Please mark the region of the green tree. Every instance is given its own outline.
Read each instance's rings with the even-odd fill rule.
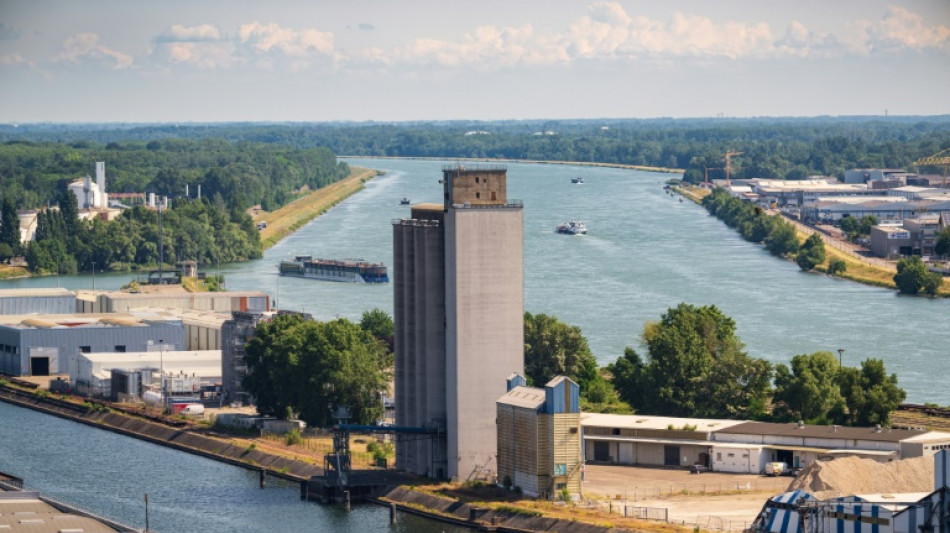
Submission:
[[[649,350],[649,359],[644,365],[634,350],[629,350],[612,366],[623,400],[642,402],[633,405],[636,409],[662,415],[681,416],[740,417],[762,413],[768,392],[772,369],[768,363],[750,358],[744,353],[742,343],[736,335],[734,321],[720,312],[715,306],[697,307],[682,303],[663,314],[659,323],[648,323],[644,328],[643,339]]]
[[[871,231],[872,227],[878,224],[878,220],[876,216],[872,215],[868,215],[861,218],[858,229],[860,235],[865,236],[869,236]]]
[[[825,260],[825,253],[824,242],[817,233],[812,233],[806,240],[800,248],[796,257],[796,261],[802,271],[810,271]]]
[[[787,222],[781,221],[777,221],[772,230],[766,238],[764,242],[767,249],[773,254],[779,256],[785,256],[796,252],[800,246],[793,226]]]
[[[9,250],[5,256],[0,256],[0,259],[5,259],[15,255],[20,251],[20,223],[16,211],[16,206],[10,196],[5,196],[0,204],[0,244],[4,244],[8,246]]]
[[[579,327],[566,324],[549,315],[526,312],[524,316],[524,365],[526,377],[532,385],[542,387],[553,378],[559,375],[564,375],[576,381],[580,386],[582,395],[586,397],[593,392],[594,382],[601,378],[597,370],[597,364]]]
[[[846,263],[842,259],[834,258],[829,261],[827,271],[828,275],[835,276],[845,272],[847,267]]]
[[[950,253],[950,226],[948,226],[939,231],[936,236],[935,243],[935,252],[938,256],[946,258]]]
[[[394,323],[392,317],[384,311],[378,308],[363,312],[361,317],[360,326],[361,328],[386,345],[389,352],[393,352],[394,330]]]
[[[860,233],[860,223],[853,215],[847,215],[841,219],[840,224],[841,229],[845,234],[849,240],[853,240]]]
[[[296,413],[309,424],[321,427],[332,424],[334,412],[339,407],[348,408],[351,420],[357,423],[372,423],[381,417],[383,410],[380,393],[385,390],[393,360],[379,342],[356,324],[344,319],[324,323],[305,320],[298,315],[279,314],[272,321],[261,323],[247,346],[248,373],[243,384],[256,399],[260,413],[281,417]]]
[[[775,413],[781,416],[812,422],[827,422],[845,407],[836,379],[839,367],[838,360],[829,352],[821,351],[806,355],[798,355],[792,358],[791,367],[779,363],[776,367],[773,401],[776,405]]]
[[[889,415],[906,399],[906,392],[899,387],[896,374],[887,375],[883,360],[870,358],[861,363],[861,368],[842,368],[837,377],[839,388],[847,409],[845,424],[867,426],[877,424],[885,425],[889,423]]]
[[[898,261],[896,274],[894,275],[893,279],[900,293],[914,295],[918,294],[922,289],[927,293],[934,296],[942,283],[942,276],[938,273],[930,272],[919,256],[914,256],[910,258],[903,258]]]

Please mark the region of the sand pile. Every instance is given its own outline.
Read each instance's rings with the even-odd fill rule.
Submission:
[[[858,494],[920,492],[932,492],[934,482],[934,466],[932,457],[921,457],[881,463],[874,460],[855,457],[844,457],[830,461],[815,461],[809,464],[790,485],[788,490],[803,490],[821,499]]]

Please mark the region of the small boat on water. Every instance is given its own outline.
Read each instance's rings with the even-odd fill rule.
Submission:
[[[582,184],[585,182],[584,181],[583,177],[576,177],[571,179],[571,183],[574,184]]]
[[[291,260],[282,260],[279,265],[279,275],[308,278],[332,281],[351,282],[382,283],[389,282],[387,267],[382,263],[371,263],[361,259],[332,260],[324,259],[316,259],[309,256],[298,256]]]
[[[584,222],[576,220],[571,220],[571,221],[559,224],[556,229],[556,232],[560,234],[575,235],[587,235],[587,227]]]
[[[407,197],[403,197],[400,201],[400,205],[410,205],[410,199]]]

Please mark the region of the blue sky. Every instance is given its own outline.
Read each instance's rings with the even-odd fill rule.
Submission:
[[[756,116],[870,115],[950,114],[950,0],[934,0],[656,1],[483,0],[470,2],[380,0],[256,1],[0,0],[0,122],[133,122],[398,120]]]

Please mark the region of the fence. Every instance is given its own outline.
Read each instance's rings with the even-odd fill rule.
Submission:
[[[623,508],[623,516],[629,518],[634,518],[648,520],[668,521],[668,509],[660,507],[647,507],[625,506]]]
[[[752,492],[785,492],[789,483],[789,478],[771,478],[765,479],[759,478],[754,481],[738,482],[718,481],[708,482],[657,484],[644,487],[633,486],[626,489],[625,494],[616,495],[616,499],[624,498],[628,501],[639,501],[681,494],[714,494]]]

